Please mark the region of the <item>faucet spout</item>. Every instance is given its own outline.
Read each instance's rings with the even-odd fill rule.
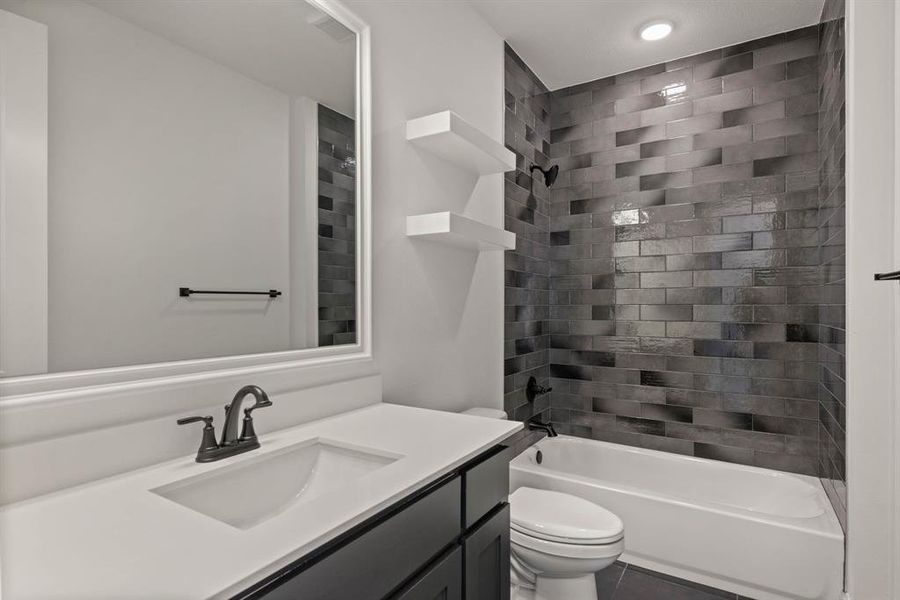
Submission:
[[[544,431],[548,437],[556,437],[558,434],[550,421],[544,422],[540,421],[536,416],[526,421],[526,427],[530,430],[537,430]]]
[[[229,405],[226,406],[226,418],[222,433],[220,446],[226,446],[235,444],[239,441],[238,432],[238,422],[240,418],[240,407],[245,397],[249,395],[253,395],[255,399],[255,404],[251,407],[245,410],[247,419],[251,411],[257,408],[271,406],[272,404],[267,395],[259,386],[253,385],[248,385],[239,389]]]

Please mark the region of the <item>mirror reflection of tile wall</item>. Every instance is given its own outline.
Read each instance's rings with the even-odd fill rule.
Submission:
[[[355,201],[356,179],[355,124],[352,119],[320,104],[318,108],[318,233],[319,241],[318,264],[319,306],[318,337],[319,346],[326,346],[356,343],[355,230]]]

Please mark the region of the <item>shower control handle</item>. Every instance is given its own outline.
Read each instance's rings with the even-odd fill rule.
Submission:
[[[526,390],[526,397],[529,402],[533,402],[537,396],[540,396],[548,393],[552,391],[552,387],[545,387],[538,384],[535,377],[530,377],[527,383]]]

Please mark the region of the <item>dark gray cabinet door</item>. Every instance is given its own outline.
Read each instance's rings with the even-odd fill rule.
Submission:
[[[382,600],[433,557],[438,555],[454,542],[459,533],[461,506],[461,481],[457,477],[340,548],[261,597],[265,600]]]
[[[509,504],[504,504],[500,509],[467,536],[464,542],[464,564],[465,600],[510,600],[510,537]]]
[[[427,571],[417,580],[405,590],[400,592],[393,600],[462,600],[462,549],[457,546],[454,550]]]

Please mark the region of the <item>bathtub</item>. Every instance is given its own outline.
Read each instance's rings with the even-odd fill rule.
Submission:
[[[838,600],[841,595],[843,566],[843,532],[817,478],[560,435],[542,440],[512,460],[510,476],[511,491],[526,486],[566,492],[593,501],[618,515],[625,524],[625,550],[622,561],[759,600],[809,599]]]

